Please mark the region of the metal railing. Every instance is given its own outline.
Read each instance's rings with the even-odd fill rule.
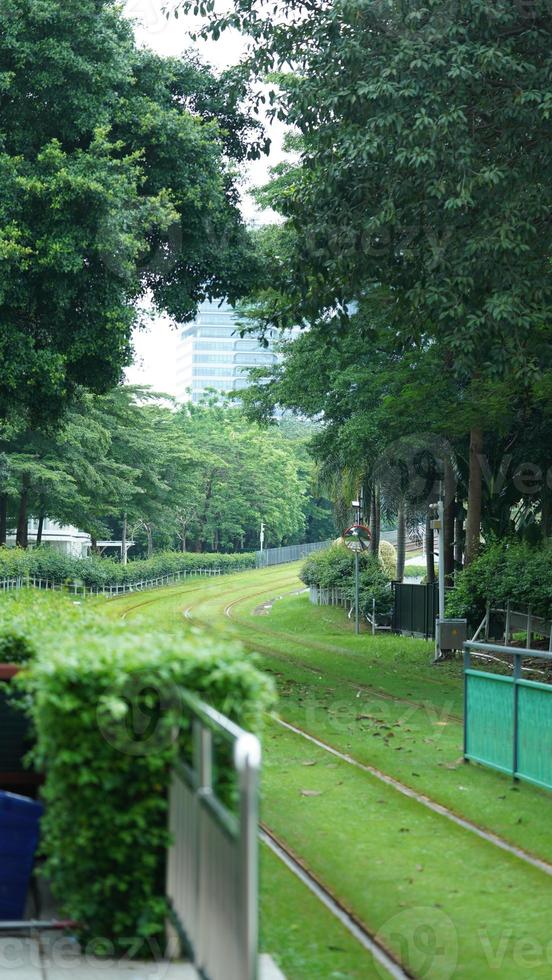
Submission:
[[[523,678],[523,671],[550,677],[550,671],[540,670],[534,666],[535,659],[544,667],[552,667],[552,653],[484,642],[476,640],[464,644],[464,759],[475,761],[548,789],[552,789],[552,684]],[[472,655],[492,665],[488,670],[475,669],[472,664]],[[492,662],[499,662],[503,670],[512,669],[512,675],[493,670]]]
[[[340,606],[346,610],[349,620],[354,615],[355,607],[354,600],[348,596],[344,590],[338,587],[330,587],[326,588],[318,586],[309,586],[309,597],[312,604],[326,606]],[[385,617],[378,618],[376,611],[376,598],[372,595],[371,602],[371,612],[364,612],[364,618],[371,629],[373,635],[378,630],[390,630],[390,625],[385,621]]]
[[[496,641],[499,637],[503,639],[505,645],[509,644],[514,632],[526,633],[526,648],[531,649],[533,638],[537,636],[548,638],[549,642],[549,652],[552,652],[552,621],[533,614],[533,607],[529,604],[526,610],[515,609],[510,600],[508,600],[505,607],[492,607],[490,603],[487,603],[485,614],[472,639],[474,641],[478,640],[482,633],[486,643],[491,639]]]
[[[193,750],[189,761],[181,760],[174,773],[169,802],[169,826],[173,842],[168,854],[166,888],[172,911],[172,939],[180,938],[181,951],[190,954],[203,980],[258,980],[258,789],[261,761],[261,748],[257,738],[241,729],[220,713],[190,697],[186,697],[185,705],[191,717]],[[237,800],[235,808],[220,797],[214,777],[217,746],[222,742],[229,749]]]
[[[322,542],[299,544],[267,549],[256,552],[256,567],[259,568],[302,560],[312,553],[329,548],[332,543],[329,539]]]

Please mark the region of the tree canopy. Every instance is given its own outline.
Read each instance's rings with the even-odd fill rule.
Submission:
[[[266,546],[305,540],[305,535],[330,536],[334,531],[328,504],[316,495],[312,461],[305,455],[304,436],[279,425],[267,429],[247,420],[240,408],[212,396],[198,405],[173,406],[144,388],[120,387],[101,397],[80,389],[55,434],[27,428],[4,427],[0,444],[0,543],[4,543],[7,531],[16,529],[18,545],[27,547],[28,517],[39,520],[39,544],[45,517],[76,526],[90,534],[93,540],[122,536],[135,541],[134,555],[145,549],[149,555],[157,547],[177,547],[183,550],[236,552],[257,549],[261,522],[266,526]]]
[[[234,0],[231,11],[218,16],[211,1],[198,6],[211,20],[206,29],[215,35],[228,26],[238,27],[252,39],[249,68],[258,79],[279,72],[272,97],[273,111],[297,129],[298,162],[281,167],[263,197],[286,218],[284,228],[271,233],[266,287],[254,295],[260,323],[307,325],[322,348],[327,337],[342,384],[354,386],[358,400],[381,399],[389,418],[379,435],[385,440],[393,428],[394,407],[384,393],[373,334],[359,329],[354,310],[369,305],[379,338],[387,336],[388,368],[401,382],[424,411],[402,422],[431,429],[434,422],[451,439],[463,435],[467,506],[466,557],[471,560],[479,547],[485,454],[503,438],[508,447],[513,419],[518,450],[534,419],[545,419],[552,366],[551,216],[552,156],[552,24],[547,3],[520,4],[514,0],[459,0],[455,3],[339,0],[322,4],[285,0],[268,9],[260,2]],[[356,423],[364,441],[372,439],[366,415],[354,412],[346,425],[337,408],[350,394],[333,388],[326,401],[336,402],[335,426],[346,430]],[[358,362],[370,354],[376,375],[346,372],[350,350],[342,363],[342,337],[358,342]],[[546,511],[547,482],[541,478],[540,500]],[[406,408],[399,384],[392,399]]]
[[[114,0],[3,0],[0,9],[0,328],[0,418],[20,416],[35,428],[57,421],[78,386],[105,393],[117,383],[131,356],[131,333],[138,321],[137,301],[145,297],[180,321],[192,318],[199,300],[212,295],[238,296],[250,279],[255,264],[237,204],[235,166],[247,155],[260,153],[260,129],[243,108],[244,84],[232,73],[216,78],[193,58],[165,59],[135,46],[132,26]]]

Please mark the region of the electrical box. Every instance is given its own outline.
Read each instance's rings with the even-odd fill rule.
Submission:
[[[437,650],[441,653],[448,651],[462,650],[464,644],[467,640],[467,619],[437,619],[436,624],[436,642]]]

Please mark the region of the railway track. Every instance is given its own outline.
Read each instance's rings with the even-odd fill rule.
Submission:
[[[329,910],[345,927],[367,952],[385,969],[389,976],[401,980],[415,976],[406,970],[392,952],[386,948],[359,918],[338,899],[333,894],[294,852],[265,824],[261,824],[260,836],[262,841],[288,868]]]
[[[154,596],[125,609],[124,616],[146,606],[174,597],[194,595],[182,611],[186,619],[208,629],[213,623],[201,616],[202,606],[216,604],[216,620],[222,616],[233,624],[236,631],[249,633],[250,639],[242,640],[246,647],[320,676],[322,671],[290,655],[283,654],[277,647],[258,642],[252,635],[261,633],[275,641],[292,639],[297,644],[316,649],[321,647],[296,636],[258,628],[256,623],[250,623],[234,614],[241,604],[285,590],[286,585],[295,585],[295,577],[288,572],[270,580],[262,590],[248,588],[244,594],[244,583],[240,586],[228,582],[228,587],[220,591],[220,582],[210,589],[203,585]],[[514,845],[400,781],[394,777],[343,752],[309,732],[278,717],[273,720],[291,735],[309,742],[335,759],[365,773],[367,777],[377,780],[421,806],[547,876],[552,877],[552,864]],[[359,917],[338,898],[299,855],[270,826],[262,825],[261,836],[263,842],[314,895],[323,903],[390,977],[409,977],[413,976]],[[366,685],[350,682],[350,687],[356,690],[363,689],[372,696],[402,704],[425,708],[424,704],[386,694]],[[460,722],[458,716],[448,715],[451,721]]]

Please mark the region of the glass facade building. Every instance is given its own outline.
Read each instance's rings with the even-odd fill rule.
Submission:
[[[182,401],[199,402],[208,388],[223,392],[235,391],[248,386],[248,368],[268,366],[277,363],[278,357],[271,345],[264,347],[253,334],[242,338],[236,332],[238,328],[236,313],[227,302],[212,301],[204,303],[200,306],[196,320],[180,328],[177,358],[177,396]]]

